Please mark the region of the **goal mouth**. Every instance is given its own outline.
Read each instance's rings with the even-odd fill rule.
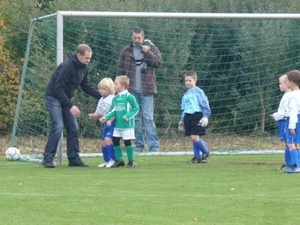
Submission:
[[[282,94],[278,89],[278,78],[290,68],[297,69],[300,55],[298,48],[300,36],[294,33],[298,26],[299,14],[271,14],[179,13],[121,12],[92,12],[60,11],[56,13],[34,19],[30,25],[24,65],[22,72],[17,108],[9,146],[18,146],[22,153],[42,151],[45,145],[50,126],[50,121],[44,102],[45,87],[56,66],[75,50],[79,43],[89,43],[94,53],[89,67],[91,83],[95,86],[104,77],[115,77],[117,65],[122,48],[131,42],[130,36],[132,29],[137,26],[144,29],[146,37],[160,49],[163,59],[163,67],[156,70],[156,77],[158,92],[154,99],[154,118],[160,142],[160,154],[179,153],[190,154],[192,146],[189,139],[181,132],[177,130],[181,107],[181,99],[186,90],[184,83],[184,73],[192,68],[198,75],[198,86],[204,90],[209,100],[212,113],[204,140],[212,151],[240,151],[244,149],[258,153],[262,151],[280,150],[284,146],[277,140],[277,123],[269,118],[270,114],[276,111]],[[99,153],[101,128],[95,120],[89,120],[87,115],[95,110],[97,101],[85,95],[80,88],[72,101],[80,107],[83,115],[78,120],[81,149],[82,153]],[[64,152],[65,142],[63,138],[59,151]],[[92,143],[87,149],[87,143]]]

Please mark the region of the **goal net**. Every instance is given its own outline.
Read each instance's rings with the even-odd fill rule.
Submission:
[[[181,99],[186,90],[184,84],[184,73],[192,68],[198,75],[198,84],[207,94],[212,112],[204,141],[215,154],[224,152],[257,151],[280,150],[284,145],[277,140],[277,124],[268,116],[276,111],[282,94],[278,89],[278,78],[289,70],[299,69],[300,59],[300,33],[298,15],[282,14],[225,14],[169,13],[128,13],[106,12],[58,12],[54,14],[34,19],[30,25],[24,67],[22,72],[20,89],[10,145],[18,147],[22,153],[43,153],[50,126],[49,116],[44,103],[45,88],[55,67],[82,43],[90,45],[93,51],[93,58],[89,66],[91,82],[95,87],[102,78],[107,77],[114,78],[121,49],[131,41],[131,32],[134,27],[140,27],[144,29],[146,37],[159,47],[163,58],[163,66],[156,71],[158,93],[155,97],[155,121],[160,143],[160,153],[179,152],[190,153],[192,148],[190,141],[183,133],[177,130],[180,114]],[[87,96],[79,88],[72,102],[80,107],[82,114],[78,121],[81,153],[99,153],[101,127],[96,120],[89,120],[88,114],[95,111],[97,100]],[[65,142],[62,138],[62,148],[65,152]]]

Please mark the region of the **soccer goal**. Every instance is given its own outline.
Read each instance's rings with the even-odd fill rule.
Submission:
[[[91,46],[93,51],[93,61],[89,64],[91,80],[95,87],[104,76],[114,78],[121,49],[131,41],[131,32],[134,27],[140,27],[144,29],[146,37],[159,47],[163,58],[163,67],[156,70],[158,93],[155,97],[155,120],[160,143],[160,150],[157,154],[191,154],[190,140],[177,130],[180,113],[181,98],[185,91],[184,80],[184,73],[192,68],[198,75],[198,84],[207,94],[213,114],[209,120],[208,134],[203,138],[214,154],[259,153],[278,153],[282,146],[277,139],[277,124],[268,117],[277,107],[282,94],[278,89],[278,77],[291,69],[299,69],[300,59],[299,49],[300,37],[300,14],[257,14],[179,13],[121,12],[94,12],[58,11],[57,13],[37,18],[31,21],[28,34],[28,39],[14,123],[9,146],[17,146],[23,154],[43,153],[50,125],[44,102],[45,87],[57,65],[82,42]],[[81,151],[87,155],[99,154],[99,138],[102,129],[96,120],[90,121],[87,114],[95,111],[97,101],[87,96],[79,89],[73,101],[82,111],[82,116],[78,119]],[[63,133],[60,149],[65,150]],[[260,143],[272,144],[266,146]]]

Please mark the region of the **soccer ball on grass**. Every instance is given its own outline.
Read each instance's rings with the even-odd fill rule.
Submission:
[[[15,147],[10,147],[6,150],[5,155],[7,160],[12,161],[19,160],[21,154],[20,153],[19,149],[18,149]]]

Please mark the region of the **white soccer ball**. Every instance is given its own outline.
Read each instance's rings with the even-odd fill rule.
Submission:
[[[20,153],[19,149],[18,149],[15,147],[10,147],[6,150],[5,155],[7,160],[12,161],[19,160],[21,154]]]

